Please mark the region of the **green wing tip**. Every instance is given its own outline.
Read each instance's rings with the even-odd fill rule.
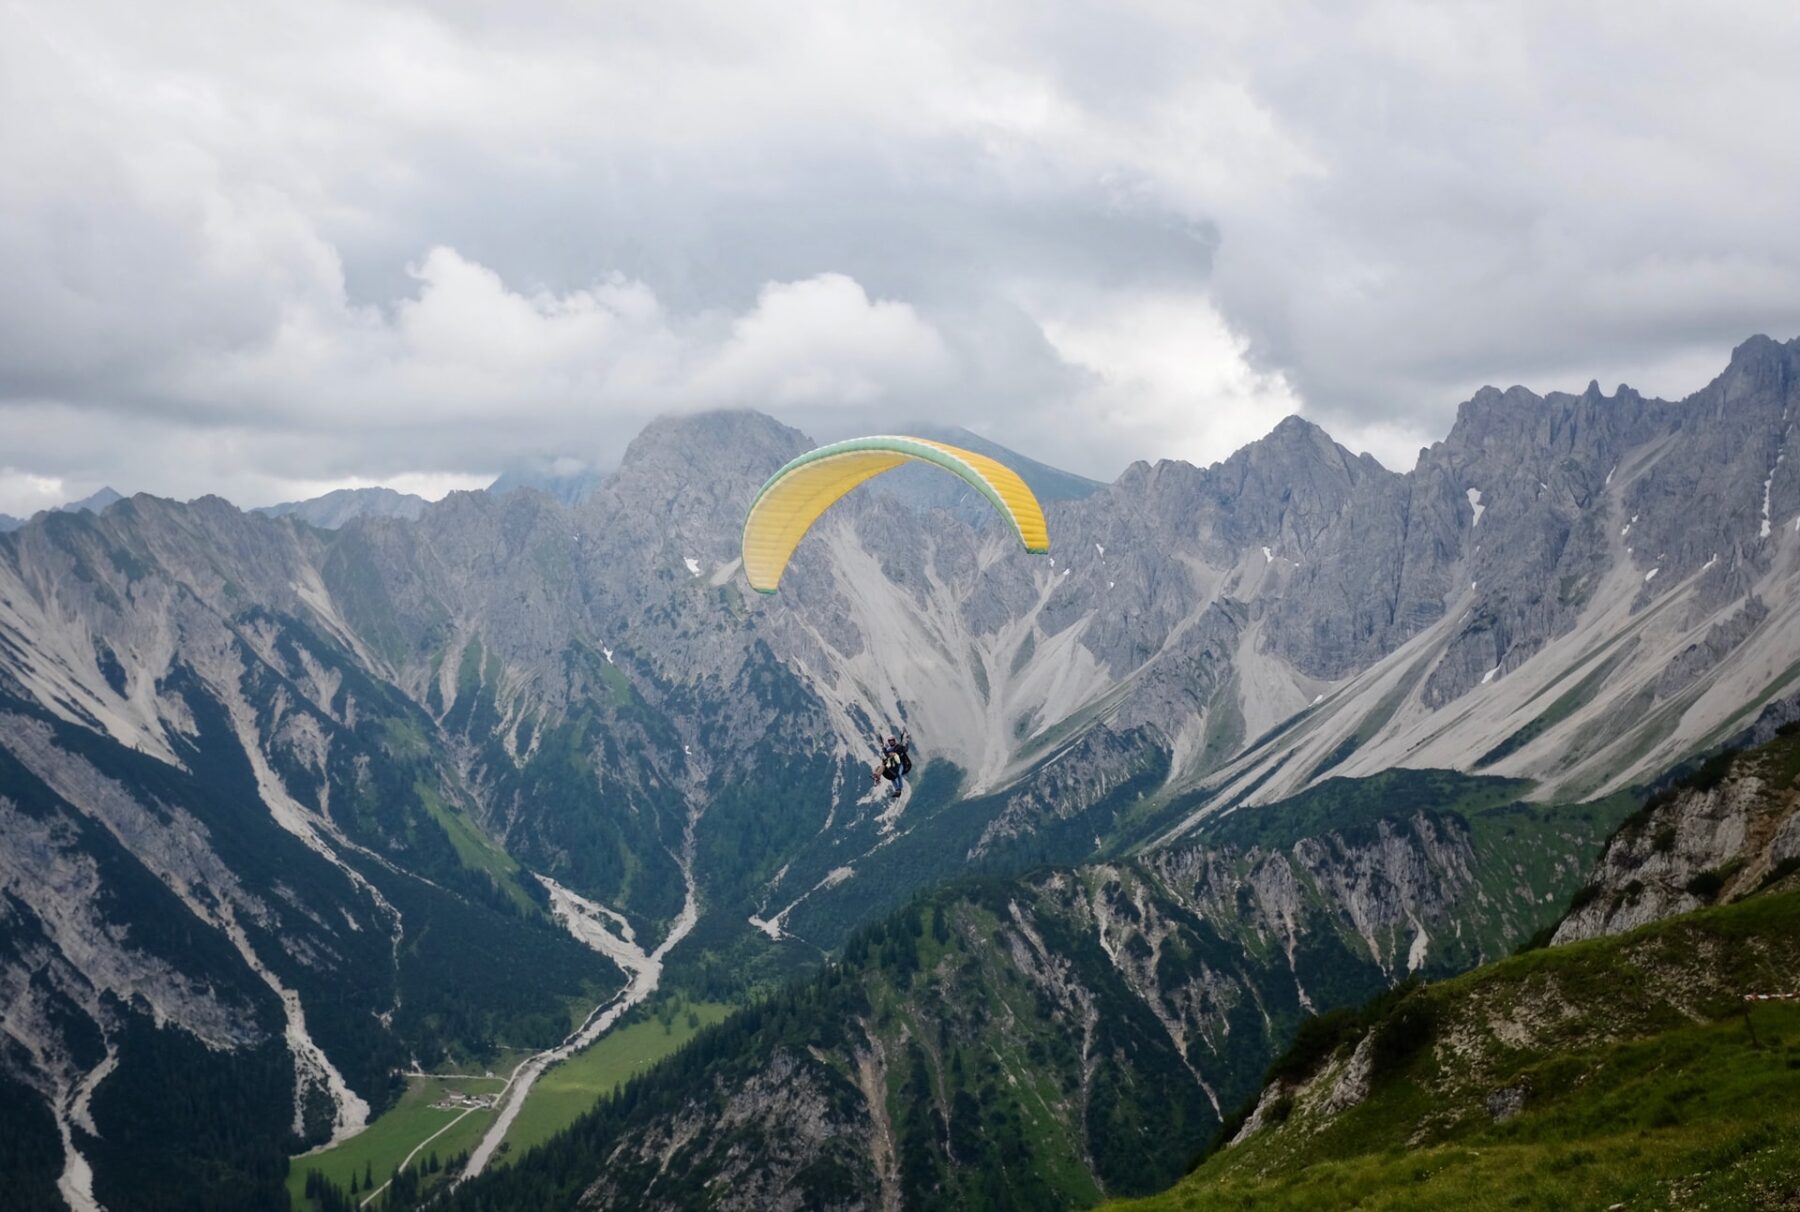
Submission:
[[[759,594],[767,596],[772,596],[776,594],[778,590],[777,588],[764,588],[756,586],[751,587]]]

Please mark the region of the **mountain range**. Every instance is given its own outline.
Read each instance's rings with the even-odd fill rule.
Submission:
[[[1056,1199],[1076,1203],[1171,1181],[1305,1018],[1400,980],[1490,961],[1555,918],[1605,836],[1664,771],[1791,713],[1799,672],[1800,482],[1787,462],[1800,343],[1746,341],[1717,380],[1687,400],[1483,389],[1408,473],[1391,472],[1297,417],[1219,464],[1136,463],[1109,486],[1025,463],[1049,514],[1053,554],[1030,558],[969,499],[915,476],[852,493],[807,537],[775,598],[752,595],[736,575],[738,524],[757,486],[810,441],[768,417],[739,411],[658,420],[572,505],[542,492],[455,493],[408,516],[356,509],[325,523],[138,495],[95,512],[45,513],[0,539],[0,978],[10,994],[0,1057],[18,1135],[59,1160],[36,1191],[73,1206],[278,1206],[285,1150],[345,1139],[398,1100],[407,1070],[491,1062],[503,1047],[546,1050],[668,985],[738,1002],[823,971],[837,984],[764,1004],[793,1007],[788,1036],[761,1039],[715,1097],[729,1105],[781,1086],[800,1102],[754,1122],[765,1140],[849,1118],[858,1081],[930,1084],[937,1109],[911,1132],[919,1164],[866,1152],[761,1169],[759,1181],[875,1202],[1032,1196],[1018,1159],[1053,1167]],[[921,766],[906,798],[889,802],[869,785],[872,735],[906,726]],[[947,1084],[921,1027],[921,1002],[997,1065]],[[984,967],[944,989],[852,961],[908,948]],[[657,1153],[673,1204],[720,1172],[717,1158]],[[960,1096],[1023,1136],[957,1137]],[[986,890],[916,896],[975,873]],[[1182,1108],[1172,1126],[1142,1119],[1152,1102]],[[841,1065],[793,1048],[811,1030]],[[1039,1113],[1019,1101],[1034,1072],[1045,1082]],[[215,1095],[240,1106],[221,1137]]]

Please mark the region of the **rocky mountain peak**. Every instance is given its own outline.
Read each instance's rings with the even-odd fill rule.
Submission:
[[[1298,416],[1289,416],[1271,432],[1208,471],[1210,477],[1237,524],[1220,529],[1244,543],[1278,540],[1284,530],[1297,528],[1300,534],[1315,535],[1339,512],[1357,484],[1368,474],[1382,471],[1376,461],[1362,459],[1334,441],[1322,428]]]
[[[1543,398],[1523,387],[1516,385],[1504,390],[1488,385],[1479,389],[1458,408],[1457,416],[1445,444],[1453,448],[1460,445],[1478,445],[1493,436],[1516,428],[1529,417],[1533,417],[1544,403]]]
[[[124,498],[122,494],[109,486],[105,486],[85,498],[59,506],[59,510],[66,512],[75,512],[84,511],[98,513]]]
[[[1800,339],[1783,343],[1758,334],[1736,347],[1726,368],[1707,390],[1712,394],[1715,405],[1725,405],[1729,402],[1751,397],[1780,395],[1800,374]]]
[[[617,473],[619,480],[673,473],[691,476],[740,478],[754,476],[765,477],[813,444],[804,434],[764,414],[748,410],[721,410],[701,413],[661,417],[649,423],[627,447]]]
[[[1784,343],[1760,333],[1747,338],[1733,349],[1728,366],[1748,365],[1777,358],[1800,347],[1800,338]]]
[[[1290,414],[1278,422],[1268,437],[1292,441],[1304,440],[1331,444],[1332,440],[1322,428],[1298,414]]]
[[[291,516],[321,529],[334,530],[359,517],[396,517],[413,520],[419,517],[429,505],[424,498],[385,487],[371,487],[335,490],[314,498],[263,507],[250,511],[272,517]]]
[[[1210,470],[1236,477],[1267,473],[1300,476],[1322,470],[1339,477],[1360,475],[1360,458],[1338,443],[1322,428],[1298,415],[1290,415],[1277,424],[1266,436],[1247,445]]]

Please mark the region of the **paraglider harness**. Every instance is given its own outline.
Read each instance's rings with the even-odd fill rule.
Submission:
[[[893,784],[892,797],[897,798],[902,794],[904,777],[911,772],[912,764],[909,751],[910,738],[903,732],[899,738],[889,737],[881,746],[881,760],[876,770],[872,772],[872,780],[878,783],[883,777]]]

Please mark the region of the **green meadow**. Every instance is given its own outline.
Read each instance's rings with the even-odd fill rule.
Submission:
[[[663,1004],[652,1017],[608,1033],[594,1045],[545,1073],[536,1083],[505,1139],[498,1160],[509,1163],[565,1128],[597,1102],[630,1079],[679,1049],[702,1028],[723,1020],[731,1007],[717,1003]]]
[[[461,1150],[472,1147],[495,1116],[492,1110],[444,1110],[433,1106],[453,1090],[469,1094],[498,1093],[504,1084],[504,1077],[482,1078],[412,1077],[401,1100],[360,1134],[337,1146],[291,1159],[287,1186],[292,1207],[305,1209],[304,1188],[307,1172],[315,1170],[347,1191],[353,1176],[361,1188],[365,1175],[372,1175],[377,1186],[386,1181],[415,1147],[430,1139],[417,1161],[422,1161],[435,1151],[442,1163]]]

